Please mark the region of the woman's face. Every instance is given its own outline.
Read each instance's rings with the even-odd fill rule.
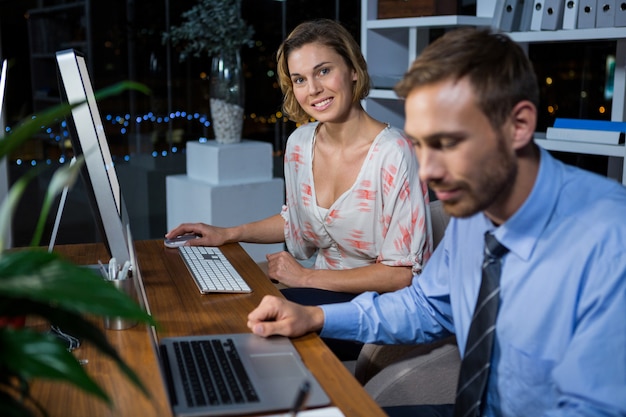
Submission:
[[[310,43],[292,51],[288,57],[287,61],[294,94],[296,99],[305,112],[320,122],[340,122],[349,112],[353,105],[353,85],[357,76],[355,71],[348,67],[344,59],[331,48],[318,43]]]

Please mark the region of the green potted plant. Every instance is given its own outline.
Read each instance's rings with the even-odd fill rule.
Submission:
[[[42,171],[35,168],[15,182],[0,208],[0,416],[32,416],[46,413],[29,392],[29,383],[35,378],[50,379],[70,383],[111,404],[110,398],[92,379],[63,342],[52,334],[24,326],[24,317],[37,317],[55,325],[86,343],[91,343],[104,354],[112,358],[127,377],[147,395],[146,391],[136,374],[121,358],[107,340],[104,334],[94,322],[93,317],[117,316],[145,323],[155,324],[154,320],[130,297],[115,288],[93,271],[68,262],[58,255],[41,249],[39,243],[45,219],[56,195],[67,185],[71,185],[76,179],[82,160],[79,159],[74,165],[68,164],[55,172],[48,189],[31,245],[27,248],[5,251],[3,239],[6,235],[5,229],[10,224],[13,211],[28,182]],[[0,140],[0,159],[4,158],[35,134],[42,125],[51,125],[71,111],[70,105],[60,105],[27,120]],[[148,91],[140,84],[124,82],[101,91],[97,98],[102,98],[131,88]]]
[[[236,52],[243,46],[253,47],[254,29],[243,20],[240,13],[241,7],[241,0],[226,1],[222,0],[198,0],[197,4],[181,14],[182,22],[179,26],[172,26],[168,32],[163,33],[163,43],[171,42],[175,46],[180,46],[179,57],[182,62],[191,55],[198,57],[204,56],[213,57],[224,51]]]
[[[244,46],[253,47],[254,29],[241,18],[241,0],[226,1],[222,0],[198,0],[197,4],[181,15],[183,21],[180,26],[174,26],[163,34],[163,43],[169,42],[180,48],[180,59],[185,60],[191,55],[196,57],[207,56],[212,58],[210,77],[210,105],[213,129],[218,143],[233,143],[241,140],[244,111],[244,84],[240,50]]]

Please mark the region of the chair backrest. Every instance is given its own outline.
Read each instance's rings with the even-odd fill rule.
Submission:
[[[433,240],[434,249],[436,247],[443,237],[446,228],[449,221],[450,217],[444,210],[440,200],[435,200],[429,203],[431,219]]]
[[[460,358],[454,335],[438,342],[414,345],[378,345],[366,343],[363,347],[355,365],[355,376],[377,403],[382,406],[388,406],[424,404],[448,404],[454,402],[460,363]],[[432,236],[435,248],[442,239],[450,217],[443,209],[441,201],[436,200],[429,203]]]

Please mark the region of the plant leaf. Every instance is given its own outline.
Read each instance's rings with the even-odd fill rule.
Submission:
[[[68,164],[57,169],[54,173],[46,192],[46,199],[53,199],[62,192],[65,187],[72,187],[75,183],[79,175],[82,166],[84,162],[84,156],[80,156]]]
[[[16,181],[10,189],[5,198],[0,206],[0,253],[4,250],[5,244],[4,240],[8,233],[8,228],[11,224],[11,220],[14,212],[29,182],[39,174],[40,168],[30,170]],[[4,141],[0,140],[0,144]]]
[[[155,321],[129,296],[118,290],[96,273],[63,260],[57,254],[49,253],[36,249],[27,249],[8,253],[0,257],[0,315],[12,316],[26,314],[38,314],[77,337],[90,340],[101,351],[114,359],[119,367],[128,377],[135,384],[149,397],[147,392],[136,375],[119,356],[99,330],[75,313],[88,313],[100,316],[119,316],[156,325]]]
[[[55,171],[48,187],[35,231],[30,246],[38,246],[45,227],[45,223],[52,205],[57,195],[61,193],[65,187],[72,188],[77,179],[84,161],[84,157],[82,155],[77,158],[72,160],[69,164],[62,166]]]
[[[94,345],[100,351],[114,360],[117,365],[136,386],[141,389],[148,398],[151,394],[146,390],[141,381],[135,373],[121,358],[115,349],[110,345],[103,332],[90,321],[85,319],[81,315],[71,312],[69,312],[47,304],[24,299],[10,300],[5,301],[0,298],[1,303],[6,304],[0,314],[8,316],[18,316],[26,314],[38,315],[61,328],[64,332],[73,336],[84,342],[88,342]]]
[[[144,311],[131,297],[118,290],[96,273],[88,268],[81,267],[64,260],[57,254],[31,248],[3,254],[0,258],[0,297],[19,298],[34,300],[50,304],[65,310],[93,314],[101,316],[118,316],[130,319],[134,319],[151,324],[156,324],[151,316]]]
[[[89,376],[71,353],[52,335],[25,329],[16,330],[7,327],[0,329],[0,344],[3,348],[0,352],[0,358],[8,372],[26,379],[41,378],[67,381],[100,398],[110,404],[110,400],[107,395]]]
[[[254,43],[252,39],[254,32],[253,26],[247,24],[241,16],[241,0],[226,1],[222,0],[198,0],[196,4],[181,14],[182,21],[180,26],[171,26],[169,31],[162,34],[162,43],[171,42],[173,46],[181,45],[179,58],[182,62],[191,55],[196,57],[205,56],[213,56],[225,51],[235,51],[244,46],[252,47]]]

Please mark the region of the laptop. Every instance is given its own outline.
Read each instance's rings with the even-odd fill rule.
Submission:
[[[310,394],[306,403],[307,407],[327,405],[330,401],[311,373],[305,366],[290,340],[284,337],[263,338],[249,333],[194,336],[164,338],[159,342],[160,357],[171,407],[176,416],[220,416],[289,410],[293,405],[303,381],[310,382]]]
[[[262,338],[251,333],[240,333],[170,337],[159,340],[153,327],[149,331],[154,352],[158,359],[161,375],[164,381],[170,405],[175,416],[181,417],[202,416],[223,416],[284,411],[291,409],[304,381],[308,381],[311,386],[305,408],[329,405],[330,400],[317,381],[304,364],[290,339],[285,337]],[[142,306],[150,313],[145,290],[139,269],[134,267],[133,274]],[[137,265],[134,244],[127,228],[128,244],[132,266]]]

